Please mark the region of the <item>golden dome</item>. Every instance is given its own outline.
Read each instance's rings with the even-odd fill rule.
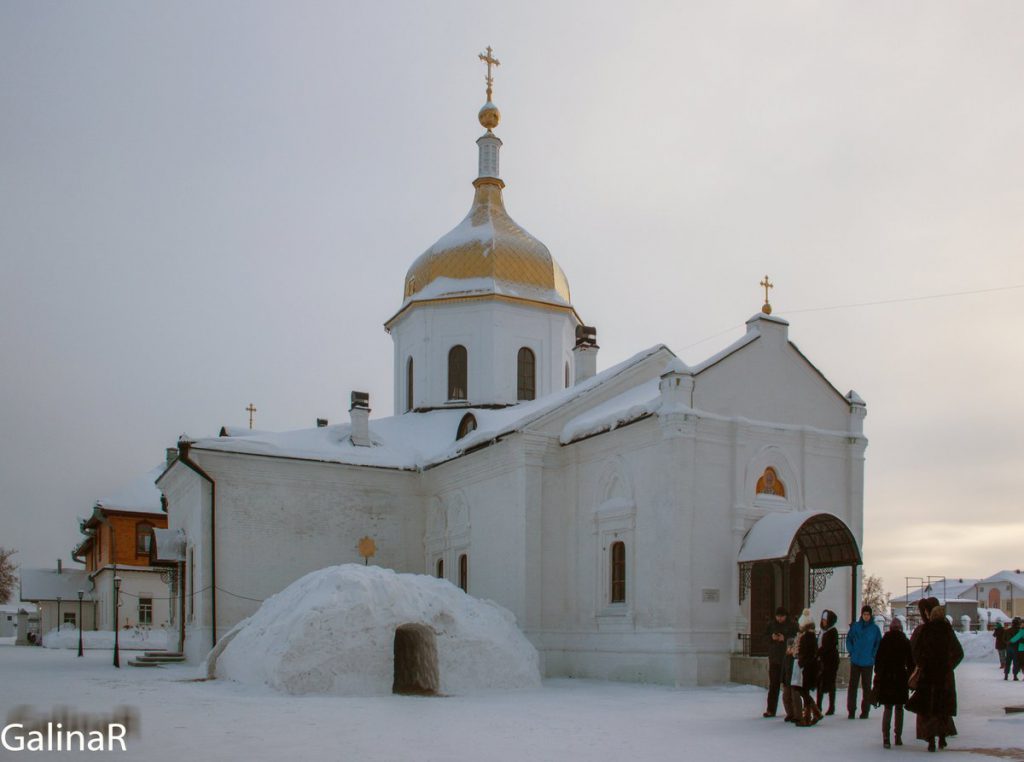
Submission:
[[[471,209],[461,223],[435,243],[414,262],[406,276],[404,297],[406,302],[449,297],[494,294],[569,307],[571,303],[569,287],[565,275],[546,246],[511,219],[504,207],[502,195],[503,182],[495,178],[482,177],[473,182],[476,189]]]

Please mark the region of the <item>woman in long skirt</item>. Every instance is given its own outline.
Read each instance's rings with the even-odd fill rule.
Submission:
[[[928,599],[935,602],[930,607],[927,620],[916,629],[912,641],[912,653],[915,665],[919,670],[917,686],[907,705],[908,709],[917,713],[916,737],[927,742],[930,753],[947,746],[947,738],[957,734],[957,730],[953,718],[957,712],[957,695],[953,671],[963,658],[963,650],[957,637],[945,616],[945,610],[936,599]]]

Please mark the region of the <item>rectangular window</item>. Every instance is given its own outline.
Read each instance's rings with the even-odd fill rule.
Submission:
[[[73,612],[63,612],[63,624],[68,625],[75,626],[76,622],[76,613],[72,611]]]
[[[141,598],[140,596],[138,606],[138,621],[140,625],[152,625],[152,598]]]
[[[139,522],[136,526],[136,553],[139,555],[149,555],[150,553],[153,526],[147,522]]]
[[[625,544],[621,541],[617,541],[612,544],[611,553],[611,590],[610,603],[623,603],[626,599],[626,581]]]
[[[189,579],[188,583],[189,593],[189,621],[194,620],[194,605],[195,583],[194,549],[189,549]]]

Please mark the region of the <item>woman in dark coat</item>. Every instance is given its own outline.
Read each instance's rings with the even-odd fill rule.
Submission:
[[[963,650],[957,637],[945,616],[945,608],[936,604],[930,611],[927,621],[915,630],[916,638],[912,640],[912,653],[915,665],[920,669],[917,688],[907,704],[907,708],[917,713],[917,739],[928,741],[928,751],[936,751],[936,738],[939,748],[946,748],[946,738],[957,734],[953,718],[957,712],[957,695],[953,671],[963,658]]]
[[[796,723],[800,726],[809,726],[815,724],[823,717],[811,694],[817,687],[819,675],[817,654],[818,647],[814,621],[809,609],[805,609],[798,622],[800,626],[800,633],[798,638],[796,659],[801,671],[802,680],[799,691],[803,705],[803,711],[801,719]]]
[[[838,646],[839,642],[839,636],[835,627],[837,620],[837,614],[833,611],[825,609],[822,614],[821,621],[821,633],[818,651],[818,658],[820,669],[819,681],[817,688],[817,706],[819,710],[823,710],[823,698],[826,694],[829,699],[829,706],[825,714],[830,715],[834,714],[834,709],[836,690],[836,679],[839,667],[840,658]]]
[[[895,713],[895,742],[897,746],[902,745],[902,736],[904,713],[903,709],[908,699],[908,679],[914,665],[910,641],[904,633],[901,620],[894,618],[887,633],[882,639],[876,655],[873,691],[875,705],[884,705],[882,724],[883,748],[890,748],[890,731]]]

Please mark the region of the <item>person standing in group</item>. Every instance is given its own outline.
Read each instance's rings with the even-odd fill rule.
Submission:
[[[829,699],[828,710],[823,713],[827,715],[833,715],[835,710],[836,682],[840,659],[838,646],[839,642],[838,632],[835,626],[838,618],[837,614],[833,611],[825,609],[822,614],[820,625],[821,631],[818,653],[820,672],[817,690],[817,706],[819,711],[824,710],[823,698],[826,694]]]
[[[902,736],[904,716],[904,707],[908,699],[908,680],[914,665],[910,641],[904,633],[901,621],[897,618],[893,618],[890,624],[889,631],[883,636],[876,655],[873,693],[875,706],[884,705],[882,724],[883,748],[891,748],[890,730],[894,729],[896,746],[902,745]]]
[[[922,616],[927,610],[927,620],[917,627],[911,640],[913,661],[916,667],[917,681],[913,694],[907,703],[907,708],[917,714],[916,737],[928,742],[928,752],[947,747],[947,738],[956,735],[957,731],[953,718],[957,713],[957,694],[954,675],[954,670],[963,658],[963,649],[951,625],[946,619],[944,607],[934,598],[928,598],[922,608]]]
[[[1005,636],[1006,651],[1005,656],[1004,679],[1005,681],[1012,668],[1013,680],[1017,682],[1019,673],[1024,667],[1024,628],[1021,617],[1014,617],[1010,629]]]
[[[846,644],[850,662],[850,675],[847,696],[848,719],[854,719],[857,707],[858,687],[862,692],[860,707],[860,719],[866,719],[869,715],[870,698],[869,694],[875,658],[881,639],[881,632],[873,620],[873,612],[870,606],[864,605],[861,610],[861,617],[851,625],[847,635]]]
[[[1000,670],[1005,670],[1006,658],[1006,644],[1005,639],[1006,631],[1003,627],[1002,622],[996,622],[992,635],[995,641],[995,646],[999,659],[999,666]]]
[[[801,676],[801,681],[798,687],[800,696],[803,706],[801,717],[796,724],[803,727],[814,725],[822,718],[822,714],[810,693],[817,687],[819,674],[818,663],[818,644],[815,629],[815,623],[810,609],[804,609],[802,614],[798,621],[800,634],[796,646],[796,657]],[[796,679],[794,675],[793,681],[796,688]]]
[[[762,716],[767,718],[776,716],[779,696],[782,680],[783,665],[786,658],[786,641],[795,637],[797,632],[795,624],[788,620],[788,611],[780,605],[775,612],[774,621],[769,622],[765,634],[768,639],[768,657],[769,683],[766,709]],[[788,718],[792,713],[784,700],[784,705]]]
[[[802,703],[799,690],[802,680],[796,660],[797,650],[797,644],[795,636],[785,640],[786,647],[782,673],[782,694],[785,711],[785,722],[797,723],[803,714]]]

